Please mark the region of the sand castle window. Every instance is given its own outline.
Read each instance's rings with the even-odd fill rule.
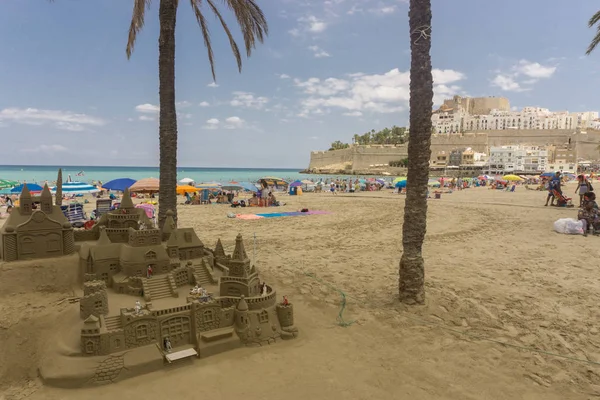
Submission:
[[[238,288],[234,287],[230,287],[227,292],[228,294],[228,296],[232,296],[239,297],[241,294],[240,290]]]
[[[151,260],[153,260],[157,258],[157,256],[156,252],[152,251],[150,251],[146,253],[146,259]]]
[[[107,283],[108,283],[108,273],[102,273],[101,275],[101,279]]]
[[[203,313],[203,322],[205,323],[209,323],[214,321],[214,311],[211,309],[207,310],[206,309]]]
[[[116,349],[120,348],[121,344],[121,340],[119,339],[115,339],[114,345],[115,343],[115,348],[118,348]]]
[[[157,244],[159,243],[158,238],[159,237],[152,237],[150,240],[151,244]]]
[[[117,269],[117,264],[113,263],[111,263],[109,269],[110,267],[110,271],[116,271]]]
[[[49,239],[47,242],[47,251],[51,252],[60,251],[61,249],[60,243],[59,240],[55,239]]]
[[[35,252],[34,249],[34,240],[30,237],[24,237],[21,243],[22,244],[21,249],[21,254],[32,254]]]
[[[94,353],[95,351],[95,346],[93,342],[92,341],[88,341],[86,344],[86,352],[89,353]]]
[[[269,319],[268,312],[265,310],[263,310],[259,315],[259,322],[262,323],[267,323]]]
[[[98,309],[102,308],[103,304],[104,303],[100,300],[101,301],[95,301],[94,307],[96,308],[94,309]]]
[[[148,332],[147,325],[140,325],[136,327],[136,339],[144,339],[148,337]]]

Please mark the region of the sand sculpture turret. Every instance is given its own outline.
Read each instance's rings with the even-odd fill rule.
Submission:
[[[53,198],[47,185],[45,185],[39,197],[33,197],[25,183],[19,199],[19,204],[9,216],[0,231],[0,251],[3,261],[10,261],[56,257],[71,254],[75,251],[73,228],[59,206],[53,204]]]

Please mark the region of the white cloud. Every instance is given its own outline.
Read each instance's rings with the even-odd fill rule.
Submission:
[[[141,121],[153,121],[156,119],[153,117],[148,116],[144,115],[142,115],[137,118]]]
[[[345,116],[347,116],[358,117],[363,115],[363,113],[359,111],[351,111],[353,112],[347,112],[342,114]]]
[[[331,57],[331,55],[326,51],[320,48],[319,46],[313,45],[314,46],[309,46],[308,49],[312,51],[315,58],[322,58]]]
[[[202,107],[206,107],[210,106],[210,103],[205,101],[202,102],[198,104],[200,105],[198,106]]]
[[[42,144],[38,146],[33,148],[26,148],[21,150],[22,152],[31,153],[45,153],[52,154],[57,153],[66,152],[69,150],[64,146],[59,144],[45,145],[47,144]]]
[[[264,107],[268,103],[269,99],[265,97],[261,96],[254,96],[254,94],[249,92],[235,91],[237,92],[233,92],[234,98],[230,101],[230,105],[236,107],[242,107],[247,108],[260,109]]]
[[[235,129],[240,128],[244,126],[245,122],[244,120],[236,116],[228,117],[225,121],[225,126],[224,124],[225,129]]]
[[[215,88],[220,86],[216,83],[216,82],[212,82],[208,84],[207,87]]]
[[[245,121],[237,116],[227,117],[223,122],[216,118],[212,118],[206,121],[205,126],[204,124],[203,129],[207,129],[211,130],[218,129],[236,129],[245,127]]]
[[[401,111],[408,105],[409,95],[410,73],[393,69],[383,74],[368,75],[361,73],[349,74],[344,79],[336,78],[319,79],[314,77],[303,81],[295,78],[294,83],[307,97],[301,101],[301,109],[298,116],[306,117],[312,114],[321,114],[335,108],[344,110],[348,114],[355,116],[365,112],[388,113]],[[434,83],[434,104],[440,104],[447,97],[459,93],[462,89],[455,83],[466,78],[463,73],[452,70],[444,70],[434,69],[433,73]]]
[[[279,77],[281,79],[290,79],[291,77],[289,75],[285,74],[280,74]]]
[[[141,104],[136,106],[135,109],[137,112],[144,113],[155,113],[159,112],[160,108],[158,105],[148,104],[150,103],[144,103],[146,104]]]
[[[398,8],[394,5],[390,5],[386,6],[382,6],[368,10],[372,13],[379,15],[389,15],[394,13],[397,9]]]
[[[300,36],[304,34],[317,34],[321,33],[325,31],[327,27],[327,23],[313,15],[308,15],[297,19],[298,26],[288,31],[291,35],[296,37]]]
[[[220,122],[217,118],[212,118],[208,120],[207,120],[205,125],[202,127],[205,129],[218,129]]]
[[[520,84],[514,80],[514,78],[508,75],[499,74],[492,79],[492,85],[499,88],[504,91],[520,92],[528,90],[523,88],[522,88]]]
[[[521,60],[512,66],[508,72],[499,71],[491,81],[491,85],[499,88],[504,91],[521,92],[531,90],[533,85],[542,79],[548,79],[552,77],[557,70],[557,66],[545,66],[537,62],[532,62],[525,60]]]
[[[72,131],[84,131],[90,126],[102,126],[107,123],[102,119],[84,114],[80,114],[69,111],[53,110],[47,110],[31,108],[24,109],[16,108],[8,108],[0,110],[0,123],[12,122],[36,126],[40,126],[48,124],[53,124],[57,129]]]
[[[518,73],[529,77],[535,79],[543,79],[552,77],[556,71],[558,67],[552,66],[544,66],[539,63],[535,62],[530,62],[526,60],[521,60],[515,68]]]
[[[192,103],[188,101],[179,101],[181,102],[177,102],[176,105],[179,108],[187,108],[193,105],[192,104]]]

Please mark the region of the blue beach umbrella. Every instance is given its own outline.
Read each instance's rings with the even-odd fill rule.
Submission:
[[[27,183],[27,186],[30,192],[41,192],[43,189],[43,187],[37,184],[33,183]],[[11,189],[11,194],[19,194],[23,191],[24,184],[21,184]]]
[[[239,182],[239,186],[241,186],[244,190],[254,192],[258,192],[258,187],[254,184],[250,182]]]
[[[120,179],[115,179],[110,181],[103,184],[102,183],[102,188],[110,190],[123,191],[127,188],[131,187],[136,181],[136,180],[129,178],[118,178]]]

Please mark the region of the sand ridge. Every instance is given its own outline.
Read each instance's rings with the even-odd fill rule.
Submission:
[[[246,221],[226,218],[227,212],[253,212],[257,209],[232,209],[222,205],[179,207],[180,225],[194,227],[205,244],[212,246],[219,236],[230,252],[237,232],[244,234],[248,254],[253,257],[252,235],[257,234],[256,263],[267,282],[276,282],[279,294],[287,294],[296,305],[296,321],[303,334],[297,341],[257,349],[247,348],[200,360],[194,366],[156,373],[97,389],[68,391],[42,387],[36,380],[35,362],[41,354],[35,350],[46,344],[38,328],[49,329],[62,314],[77,312],[77,305],[55,304],[70,293],[66,283],[45,292],[36,275],[24,271],[28,284],[0,290],[0,354],[19,368],[4,368],[0,382],[6,394],[15,398],[50,399],[80,399],[135,395],[148,399],[184,396],[200,393],[213,398],[234,398],[243,394],[246,399],[288,398],[373,399],[400,398],[431,399],[578,399],[600,394],[600,367],[506,347],[457,333],[461,332],[577,358],[600,361],[600,336],[597,328],[599,291],[596,261],[599,255],[598,238],[558,235],[552,231],[552,224],[557,218],[572,217],[577,211],[544,207],[545,193],[518,189],[514,194],[480,188],[446,195],[429,203],[428,231],[425,243],[427,306],[406,308],[396,301],[398,263],[401,253],[401,239],[403,196],[386,192],[364,193],[353,195],[307,194],[296,197],[280,196],[288,205],[275,211],[294,211],[301,208],[328,210],[334,214]],[[358,321],[347,329],[335,325],[341,297],[331,286],[344,291],[349,296],[344,318]],[[9,265],[0,267],[0,283],[6,276]],[[235,370],[235,384],[222,372]],[[309,272],[327,284],[307,276]],[[29,356],[17,359],[24,352]]]

